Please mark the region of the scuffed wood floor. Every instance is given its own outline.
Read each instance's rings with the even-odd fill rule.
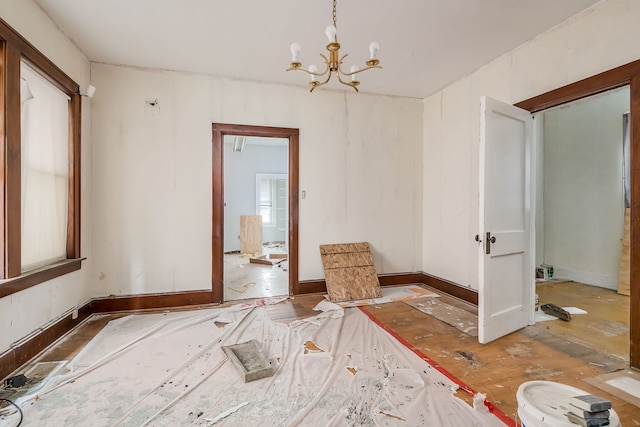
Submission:
[[[554,334],[569,337],[589,347],[600,348],[608,353],[629,361],[629,337],[630,297],[608,289],[571,282],[558,282],[539,285],[535,288],[539,298],[540,304],[551,303],[564,307],[575,306],[587,311],[589,315],[573,315],[571,322],[545,322],[545,327]]]
[[[476,339],[429,315],[421,312],[401,302],[397,302],[364,308],[381,322],[476,391],[483,393],[503,412],[515,419],[517,409],[516,392],[521,383],[533,380],[548,380],[567,384],[610,399],[624,426],[640,426],[640,409],[586,383],[582,380],[627,367],[629,362],[613,355],[601,345],[592,345],[583,337],[569,337],[569,326],[576,327],[580,324],[560,325],[560,321],[544,322],[528,327],[488,344],[480,345]],[[124,315],[119,314],[94,316],[32,362],[71,359],[109,320]],[[298,296],[267,308],[271,318],[284,323],[318,314],[311,309],[324,297],[320,295]],[[579,293],[576,284],[569,284],[573,287],[550,285],[541,294],[540,301],[579,307],[591,312],[587,305],[594,302],[579,302],[580,295],[592,299],[591,288]],[[605,303],[616,304],[611,307],[612,314],[619,309],[619,302],[607,302],[608,298],[600,298],[599,304]],[[571,292],[571,304],[565,303],[559,295]],[[442,300],[459,306],[465,305],[443,296]],[[458,396],[469,402],[469,396],[459,391]],[[618,321],[613,317],[605,322]]]

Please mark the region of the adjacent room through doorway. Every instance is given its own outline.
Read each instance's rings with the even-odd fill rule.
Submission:
[[[548,303],[587,310],[591,323],[577,314],[570,323],[555,326],[561,334],[595,345],[602,350],[629,361],[629,260],[628,256],[630,195],[625,184],[628,180],[629,152],[624,150],[625,131],[630,105],[629,85],[540,112],[534,115],[537,139],[536,261],[541,277],[536,281],[541,304]]]
[[[288,140],[284,138],[272,138],[225,135],[224,146],[224,300],[232,300],[289,295],[288,268]]]
[[[212,173],[212,301],[217,302],[259,297],[282,296],[298,293],[298,149],[299,129],[214,123],[212,127],[213,156]]]

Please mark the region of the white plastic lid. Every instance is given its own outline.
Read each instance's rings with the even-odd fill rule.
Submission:
[[[565,414],[570,411],[570,399],[575,396],[589,394],[590,393],[571,386],[559,383],[547,381],[529,381],[520,385],[516,395],[518,403],[519,411],[536,420],[545,425],[557,427],[576,427],[576,424],[571,423]],[[611,408],[610,415],[610,427],[620,427],[620,421],[616,412]]]

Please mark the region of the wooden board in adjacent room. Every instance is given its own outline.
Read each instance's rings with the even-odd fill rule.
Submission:
[[[242,254],[262,254],[262,217],[259,215],[240,215],[240,249]]]
[[[625,211],[624,226],[621,250],[621,257],[619,273],[618,289],[618,293],[624,295],[630,296],[630,213],[631,209],[626,207]]]
[[[320,251],[325,273],[326,286],[330,301],[335,302],[377,298],[382,296],[380,286],[368,242],[355,243],[320,245]]]

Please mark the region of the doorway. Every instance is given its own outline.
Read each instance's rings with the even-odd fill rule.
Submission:
[[[251,202],[253,208],[247,210],[245,230],[250,230],[250,223],[254,222],[254,229],[261,229],[265,220],[276,228],[283,228],[287,239],[279,240],[275,236],[274,245],[282,244],[287,256],[288,289],[285,295],[298,293],[298,184],[299,170],[298,157],[299,129],[213,123],[212,128],[213,156],[212,179],[213,196],[212,201],[212,286],[213,302],[220,302],[230,299],[243,298],[244,292],[229,292],[225,296],[225,252],[236,252],[242,256],[240,249],[232,245],[233,239],[243,233],[226,234],[232,233],[231,228],[225,228],[225,222],[230,221],[237,222],[240,229],[240,218],[225,218],[225,190],[231,194],[231,189],[225,186],[225,145],[232,151],[237,146],[249,144],[267,146],[286,145],[288,172],[283,186],[282,176],[276,177],[272,174],[266,175],[265,171],[252,173],[253,179]],[[286,206],[278,215],[275,211],[266,212],[275,205],[267,199],[268,188],[272,190],[272,198],[285,192]],[[247,283],[231,284],[237,291],[243,291],[244,287],[250,288]],[[253,251],[247,255],[269,259],[267,255]],[[262,186],[266,192],[261,203],[260,191],[254,192]],[[233,276],[229,274],[228,279],[233,280]],[[260,247],[264,241],[260,237]],[[278,249],[272,252],[283,252]],[[230,144],[225,144],[226,138]]]
[[[630,157],[631,181],[630,186],[631,192],[630,253],[630,366],[640,368],[640,262],[635,261],[640,251],[640,215],[636,214],[640,211],[640,78],[640,60],[638,60],[609,70],[593,76],[525,100],[515,105],[533,113],[549,108],[627,85],[630,86]]]
[[[288,279],[287,201],[288,175],[288,140],[284,138],[271,138],[224,135],[224,250],[223,297],[224,301],[245,299],[284,296],[289,294]]]
[[[625,174],[624,156],[624,118],[629,110],[629,86],[619,88],[541,111],[534,114],[537,132],[536,173],[536,264],[540,276],[536,280],[536,291],[540,298],[540,304],[549,303],[587,310],[588,316],[574,315],[572,322],[561,325],[551,322],[546,327],[587,342],[593,340],[598,348],[628,361],[629,339],[629,296],[621,295],[628,280],[619,280],[628,263],[621,263],[625,218],[629,219],[625,198],[624,178]],[[548,318],[542,313],[537,312],[536,321]]]

